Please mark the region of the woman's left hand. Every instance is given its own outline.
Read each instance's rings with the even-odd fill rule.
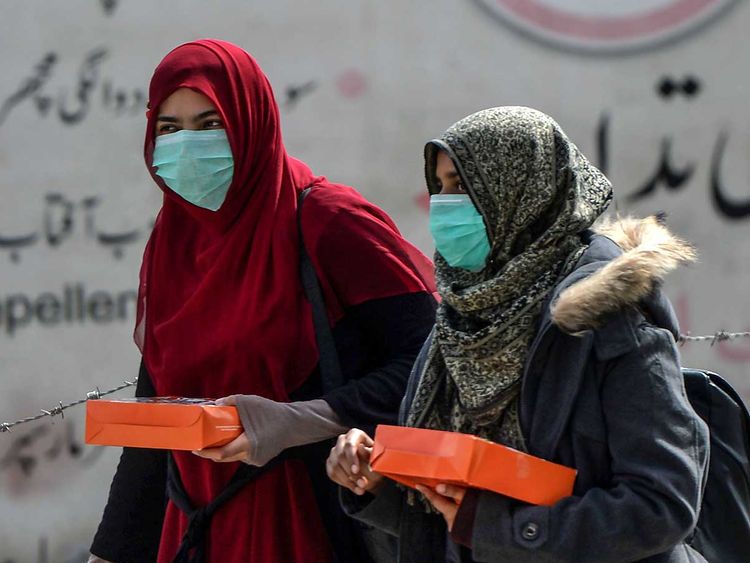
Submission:
[[[247,436],[244,432],[232,441],[222,447],[210,448],[193,451],[195,455],[218,462],[227,462],[244,461],[249,459],[251,445]]]
[[[453,526],[460,504],[464,497],[467,490],[466,488],[454,485],[438,484],[434,490],[428,487],[421,485],[417,485],[416,489],[425,496],[433,506],[437,510],[443,514],[448,527],[448,532],[452,531]]]
[[[251,443],[244,431],[237,438],[221,447],[211,448],[193,451],[195,455],[217,462],[226,462],[245,461],[250,458],[251,449]],[[236,401],[235,396],[230,396],[214,401],[218,405],[236,405]]]

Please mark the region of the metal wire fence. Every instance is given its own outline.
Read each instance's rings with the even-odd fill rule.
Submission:
[[[137,377],[132,381],[124,381],[123,384],[105,391],[100,391],[98,387],[95,390],[88,392],[84,398],[65,404],[60,402],[55,406],[49,409],[41,409],[39,414],[37,414],[11,422],[4,422],[0,423],[0,433],[9,432],[17,426],[39,420],[48,417],[52,417],[59,416],[64,418],[64,411],[68,409],[84,403],[92,399],[97,399],[112,394],[129,387],[136,385]],[[694,336],[689,334],[681,334],[678,339],[678,343],[681,345],[692,342],[710,342],[711,347],[719,342],[737,339],[741,338],[750,337],[750,332],[729,332],[721,330],[709,335]]]

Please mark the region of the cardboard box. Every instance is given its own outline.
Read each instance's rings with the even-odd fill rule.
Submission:
[[[542,505],[551,505],[563,498],[571,495],[576,475],[576,470],[470,435],[450,432],[393,426],[379,425],[376,430],[375,441],[370,463],[373,470],[410,487],[420,484],[434,488],[438,483],[453,484],[492,491],[533,504]]]
[[[192,451],[224,445],[240,435],[243,431],[236,406],[218,406],[208,399],[192,399],[173,397],[158,397],[146,399],[88,400],[86,410],[86,444],[122,446]]]

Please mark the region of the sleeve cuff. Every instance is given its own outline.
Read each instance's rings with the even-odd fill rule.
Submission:
[[[289,403],[282,403],[254,395],[236,395],[236,403],[243,426],[251,445],[250,455],[246,462],[253,465],[262,466],[285,449],[317,442],[333,437],[347,430],[330,406],[323,399]]]
[[[382,530],[391,535],[397,536],[399,532],[402,503],[402,496],[401,491],[393,481],[386,480],[376,494],[367,493],[360,496],[353,493],[347,489],[339,487],[339,498],[342,509],[348,515],[366,524]]]
[[[450,534],[453,541],[469,548],[472,548],[472,537],[477,506],[479,498],[479,492],[474,489],[469,489],[462,500],[455,518]]]

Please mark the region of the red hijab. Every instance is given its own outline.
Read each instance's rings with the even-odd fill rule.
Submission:
[[[139,308],[136,338],[158,395],[217,397],[238,393],[259,395],[283,402],[311,374],[318,360],[310,309],[299,280],[299,247],[296,217],[298,192],[308,186],[325,189],[325,195],[363,218],[370,231],[374,221],[380,234],[402,241],[410,260],[415,256],[389,219],[351,190],[343,189],[313,175],[305,164],[288,156],[282,143],[279,114],[269,81],[253,58],[237,46],[218,40],[200,40],[181,45],[168,54],[156,69],[151,80],[144,157],[153,178],[164,193],[163,205],[146,249],[140,275]],[[307,475],[300,462],[290,461],[273,468],[247,487],[215,515],[209,543],[209,561],[327,561],[328,548]],[[184,87],[200,92],[211,100],[224,123],[234,159],[234,176],[224,204],[215,212],[189,204],[167,187],[152,169],[155,125],[162,102],[177,89]],[[186,453],[174,452],[184,485],[195,505],[204,505],[219,493],[238,467],[235,463],[219,464]],[[400,283],[392,275],[359,284],[355,273],[342,284],[352,290],[346,301],[351,304],[389,295],[427,290],[428,284],[407,258]],[[171,561],[188,521],[170,503],[164,526],[159,561]],[[318,237],[315,221],[305,224],[306,241]],[[332,319],[342,316],[341,307],[333,306]],[[329,294],[331,284],[324,282],[324,291]]]

